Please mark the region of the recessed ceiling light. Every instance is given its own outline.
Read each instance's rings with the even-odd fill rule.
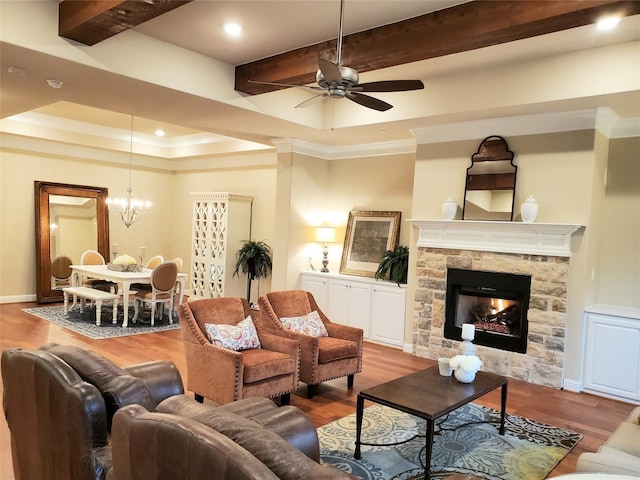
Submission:
[[[13,66],[9,66],[7,70],[8,70],[9,73],[21,76],[25,76],[27,75],[27,71],[24,69],[19,67]]]
[[[155,132],[156,135],[162,137],[166,134],[165,133],[163,130],[159,129],[158,128]]]
[[[63,82],[59,80],[53,79],[48,79],[47,82],[50,87],[57,89],[61,88],[63,84]]]
[[[225,31],[229,36],[236,37],[240,36],[243,30],[242,26],[240,24],[232,22],[229,22],[224,25],[224,29]]]
[[[620,17],[607,17],[602,19],[597,22],[597,28],[601,30],[610,30],[616,27],[620,21]]]

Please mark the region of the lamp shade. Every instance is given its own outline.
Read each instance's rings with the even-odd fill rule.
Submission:
[[[335,228],[329,227],[317,227],[316,230],[316,241],[326,243],[335,241]]]

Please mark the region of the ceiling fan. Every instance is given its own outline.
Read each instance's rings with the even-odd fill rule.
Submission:
[[[357,71],[349,67],[341,65],[341,56],[343,29],[344,0],[341,0],[339,31],[335,63],[324,59],[318,59],[318,70],[316,74],[317,86],[305,86],[249,80],[249,82],[279,86],[304,88],[324,92],[299,103],[296,108],[309,105],[315,99],[328,97],[333,98],[346,98],[365,107],[380,111],[388,111],[393,105],[363,93],[386,92],[396,92],[418,90],[425,88],[423,82],[419,80],[392,80],[371,82],[359,84],[359,76]]]

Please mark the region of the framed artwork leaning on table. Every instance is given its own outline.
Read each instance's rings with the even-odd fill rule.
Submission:
[[[340,269],[340,273],[368,277],[373,277],[384,254],[388,250],[392,250],[398,245],[401,211],[371,211],[351,210],[349,214]]]

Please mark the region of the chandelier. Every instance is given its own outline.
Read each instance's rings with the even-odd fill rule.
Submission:
[[[137,199],[134,195],[131,186],[132,163],[133,149],[133,116],[131,116],[130,151],[129,179],[128,188],[120,198],[108,198],[107,203],[109,210],[117,212],[127,228],[137,221],[139,216],[149,212],[151,206],[151,202]]]

